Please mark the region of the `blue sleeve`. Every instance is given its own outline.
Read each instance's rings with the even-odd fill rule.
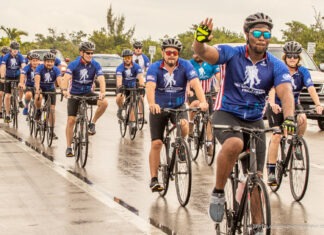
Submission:
[[[152,82],[156,83],[157,81],[158,69],[159,65],[157,61],[156,63],[153,63],[148,69],[146,75],[146,82]]]
[[[74,61],[70,63],[67,68],[66,73],[70,75],[72,75],[73,72],[77,66],[78,62],[76,61]]]
[[[59,68],[55,66],[54,65],[53,69],[55,73],[56,77],[57,77],[61,76],[61,72]]]
[[[7,53],[3,58],[1,63],[4,64],[6,64],[7,61],[9,56],[9,53]]]
[[[307,68],[306,68],[302,66],[299,69],[300,73],[301,72],[303,76],[303,81],[304,85],[308,88],[311,86],[314,86],[313,82],[311,78],[311,76]]]
[[[219,54],[219,61],[218,59],[217,64],[223,64],[230,60],[235,54],[239,53],[239,51],[240,47],[232,47],[228,45],[217,45],[219,46],[215,46]],[[242,47],[241,49],[243,49]]]
[[[42,68],[43,70],[44,65],[42,64],[41,64],[37,66],[35,70],[35,75],[40,75]]]
[[[103,70],[102,72],[102,68],[98,62],[95,62],[94,65],[96,69],[96,75],[99,76],[104,75]]]
[[[275,87],[283,83],[287,83],[287,82],[291,83],[292,82],[292,78],[287,67],[283,62],[272,55],[268,53],[267,54],[267,55],[269,62],[273,63],[274,84]]]
[[[27,74],[30,68],[30,66],[29,65],[25,66],[22,70],[22,74]]]
[[[183,64],[186,70],[186,72],[187,80],[189,81],[195,78],[198,78],[198,75],[192,64],[187,60],[183,60]]]
[[[150,60],[149,59],[146,55],[142,54],[143,55],[144,65],[147,69],[148,68],[150,64]]]
[[[139,74],[143,73],[142,68],[136,63],[134,63],[135,71],[136,69],[137,74]]]
[[[20,54],[18,54],[18,57],[21,63],[26,63],[25,60],[25,58]]]
[[[56,57],[55,60],[54,65],[57,66],[61,65],[61,63],[62,63],[60,59]]]
[[[121,76],[122,76],[123,68],[122,64],[120,65],[116,68],[116,75]]]

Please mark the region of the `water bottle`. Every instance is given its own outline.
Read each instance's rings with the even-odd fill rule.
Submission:
[[[239,179],[238,185],[236,191],[235,198],[238,203],[240,203],[244,190],[247,178],[245,175],[241,174],[239,178]]]

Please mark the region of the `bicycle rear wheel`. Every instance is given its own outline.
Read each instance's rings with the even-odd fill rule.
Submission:
[[[14,97],[14,95],[12,95],[11,98],[11,112],[12,112],[11,114],[13,122],[13,127],[17,129],[18,127],[18,106],[17,101]]]
[[[255,177],[252,183],[252,187],[249,187],[248,194],[245,199],[245,205],[243,215],[243,234],[254,234],[258,232],[262,234],[270,235],[271,231],[271,213],[269,197],[267,191],[266,187],[263,181],[259,177]],[[251,182],[248,183],[251,184]]]
[[[79,140],[79,161],[81,165],[82,168],[84,168],[87,162],[88,152],[88,142],[89,144],[88,135],[88,124],[86,120],[82,120],[80,121]]]
[[[308,148],[306,142],[303,138],[300,138],[299,143],[297,143],[297,147],[295,145],[292,154],[292,155],[290,159],[290,173],[289,171],[290,186],[291,192],[293,196],[296,201],[300,201],[304,196],[308,185],[309,171],[309,155]],[[296,151],[301,151],[300,152],[296,154]],[[299,150],[296,148],[301,148]]]
[[[192,137],[189,137],[188,140],[189,148],[191,152],[191,156],[194,161],[196,160],[199,154],[200,144],[202,136],[202,131],[203,126],[201,121],[200,118],[195,118],[194,120],[193,133]]]
[[[145,120],[144,103],[142,98],[140,96],[137,101],[137,109],[138,123],[137,128],[138,126],[138,130],[142,130],[144,126]]]
[[[76,158],[76,162],[80,161],[79,160],[79,146],[80,142],[79,138],[78,131],[80,128],[80,123],[78,119],[77,120],[74,127],[73,134],[72,143],[72,147],[74,154],[74,155]]]
[[[162,196],[165,196],[167,193],[169,184],[170,170],[169,172],[170,158],[169,154],[170,148],[170,138],[167,137],[161,151],[160,156],[160,162],[158,172],[158,180],[161,185],[163,188],[163,190],[158,193]]]
[[[283,169],[283,162],[286,157],[286,156],[282,155],[285,154],[283,147],[284,148],[285,148],[280,141],[280,153],[278,153],[278,157],[277,158],[275,174],[277,183],[277,185],[269,186],[270,188],[273,192],[277,192],[279,189],[281,185],[284,171],[286,169]],[[269,141],[269,147],[270,145],[271,141],[270,143]],[[284,143],[287,144],[289,143]]]
[[[123,118],[118,120],[120,127],[120,129],[121,137],[125,137],[126,132],[127,128],[128,116],[128,107],[129,107],[127,103],[125,102],[124,101],[124,105],[123,105],[121,114]]]
[[[32,102],[32,100],[29,105],[28,119],[29,127],[30,134],[31,136],[33,135],[35,122],[34,121],[35,108]]]
[[[211,142],[209,139],[208,141],[206,130],[204,136],[204,141],[203,152],[205,160],[208,166],[210,166],[213,164],[216,152],[216,137],[214,137],[213,132],[213,128],[212,131],[212,137],[213,135]],[[207,130],[207,124],[204,124],[204,129]]]
[[[175,160],[174,165],[175,163],[175,171],[174,169],[175,175],[175,182],[177,195],[179,203],[183,206],[186,206],[189,200],[191,192],[192,175],[191,166],[191,162],[190,155],[188,147],[182,139],[179,147],[175,149],[176,153]]]
[[[55,126],[51,126],[55,124],[53,123],[51,124],[50,121],[51,120],[53,121],[54,116],[52,112],[51,111],[50,109],[48,115],[47,131],[47,143],[48,147],[51,147],[53,141],[54,127]]]
[[[136,136],[138,123],[137,108],[137,104],[132,102],[130,105],[129,113],[128,113],[130,118],[131,113],[130,112],[132,111],[134,112],[133,116],[134,114],[134,118],[135,120],[134,121],[130,121],[128,122],[129,124],[129,135],[131,140],[133,140]],[[134,125],[131,125],[132,124]]]

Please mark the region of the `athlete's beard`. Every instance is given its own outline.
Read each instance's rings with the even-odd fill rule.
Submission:
[[[176,63],[174,60],[167,60],[169,61],[165,60],[164,61],[168,66],[172,68],[173,67],[177,64]]]
[[[128,63],[124,62],[124,64],[127,68],[128,67],[131,65],[131,62]]]
[[[90,63],[91,60],[87,61],[89,60],[86,60],[84,56],[82,56],[83,61],[87,64]]]

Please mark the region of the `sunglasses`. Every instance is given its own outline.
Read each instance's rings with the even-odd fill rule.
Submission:
[[[88,55],[93,55],[95,53],[93,52],[85,52],[87,51],[83,52]]]
[[[123,59],[126,60],[132,60],[132,56],[124,56]]]
[[[271,37],[271,32],[266,31],[264,32],[257,30],[255,30],[250,33],[254,36],[252,37],[259,38],[263,35],[264,39],[270,39]]]
[[[178,54],[178,51],[165,51],[165,53],[167,56],[171,56],[173,53],[174,56],[178,56],[179,52]]]
[[[291,58],[298,59],[299,57],[299,55],[297,54],[288,54],[287,53],[286,58],[291,59]]]
[[[136,49],[142,49],[142,47],[133,47]]]

